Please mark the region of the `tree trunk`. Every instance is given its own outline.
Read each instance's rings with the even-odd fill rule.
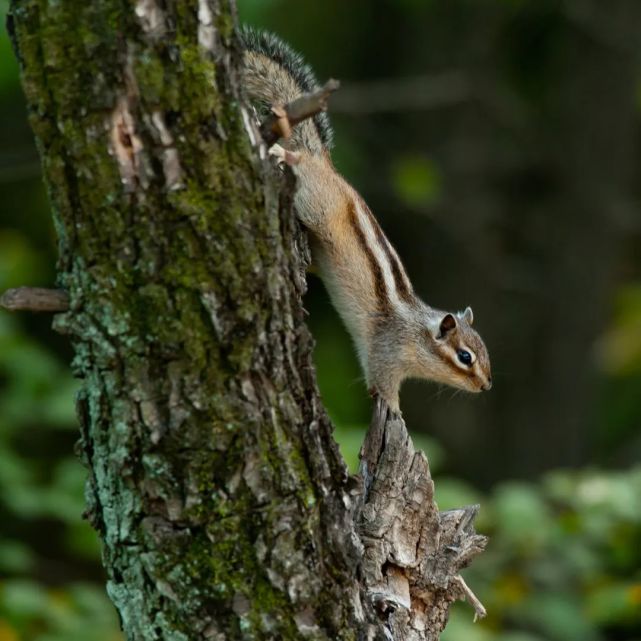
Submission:
[[[75,347],[74,370],[84,383],[78,399],[82,454],[89,467],[87,516],[102,535],[109,594],[118,610],[128,640],[363,638],[437,639],[451,599],[465,595],[455,574],[484,544],[471,530],[469,513],[439,515],[431,495],[431,481],[424,456],[414,453],[403,423],[380,406],[365,457],[366,485],[350,480],[318,398],[300,299],[305,285],[301,257],[305,246],[291,210],[291,188],[258,159],[261,147],[239,90],[239,50],[234,34],[234,6],[225,0],[173,3],[140,0],[136,3],[14,0],[8,22],[21,66],[31,125],[38,141],[59,240],[59,285],[69,294],[70,310],[56,317],[55,328],[69,335]],[[383,432],[391,426],[396,434],[396,459],[386,462]],[[395,558],[394,540],[399,536],[415,546],[412,558]],[[388,494],[399,460],[424,464],[398,474],[394,497]],[[393,500],[395,519],[376,519],[388,511]]]

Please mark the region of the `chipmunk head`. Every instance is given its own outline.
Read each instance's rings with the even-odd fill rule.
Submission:
[[[419,373],[424,377],[472,392],[479,392],[491,389],[492,383],[489,355],[486,346],[477,332],[472,328],[473,318],[473,310],[469,307],[457,314],[439,312],[438,316],[430,318],[425,344],[426,355],[425,362],[425,371]]]

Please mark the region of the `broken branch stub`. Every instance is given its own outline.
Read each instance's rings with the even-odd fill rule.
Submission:
[[[439,512],[434,497],[434,486],[425,454],[415,449],[400,415],[392,413],[382,399],[376,401],[371,425],[361,450],[361,474],[364,486],[362,501],[356,516],[356,524],[364,549],[361,571],[366,588],[380,615],[385,621],[391,636],[395,640],[436,641],[446,623],[450,604],[457,599],[467,599],[475,609],[477,617],[486,615],[483,606],[458,574],[486,546],[487,538],[476,533],[472,524],[479,506]]]
[[[330,95],[338,89],[340,85],[339,80],[329,79],[324,86],[313,92],[304,94],[295,100],[283,106],[272,106],[272,112],[260,125],[261,134],[266,145],[270,146],[281,138],[288,138],[293,127],[303,121],[327,109],[327,101]]]
[[[0,296],[0,307],[12,311],[55,312],[61,312],[69,310],[69,296],[64,290],[30,287],[20,287],[9,289]]]

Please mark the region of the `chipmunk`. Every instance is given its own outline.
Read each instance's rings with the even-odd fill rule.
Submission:
[[[399,410],[399,390],[403,379],[423,378],[473,392],[489,390],[492,384],[488,351],[480,336],[472,327],[473,313],[469,306],[463,312],[451,313],[432,308],[417,297],[399,258],[363,199],[333,167],[329,151],[332,144],[332,133],[327,115],[322,113],[297,125],[288,140],[273,146],[270,151],[280,162],[290,166],[297,179],[294,206],[300,221],[309,230],[312,258],[335,306],[353,338],[369,390],[374,395],[379,394],[395,412]],[[241,33],[243,48],[243,80],[247,93],[259,112],[265,116],[273,105],[282,105],[318,88],[314,74],[297,53],[275,35],[246,28]]]

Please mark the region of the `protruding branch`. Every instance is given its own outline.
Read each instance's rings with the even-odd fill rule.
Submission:
[[[303,95],[285,106],[273,106],[271,115],[261,124],[261,134],[266,144],[270,146],[281,138],[288,138],[293,127],[304,120],[326,110],[328,97],[339,88],[340,82],[331,78],[324,86],[314,92]]]
[[[69,296],[64,290],[30,287],[20,287],[7,290],[0,298],[0,306],[10,311],[54,312],[62,312],[69,310]]]

